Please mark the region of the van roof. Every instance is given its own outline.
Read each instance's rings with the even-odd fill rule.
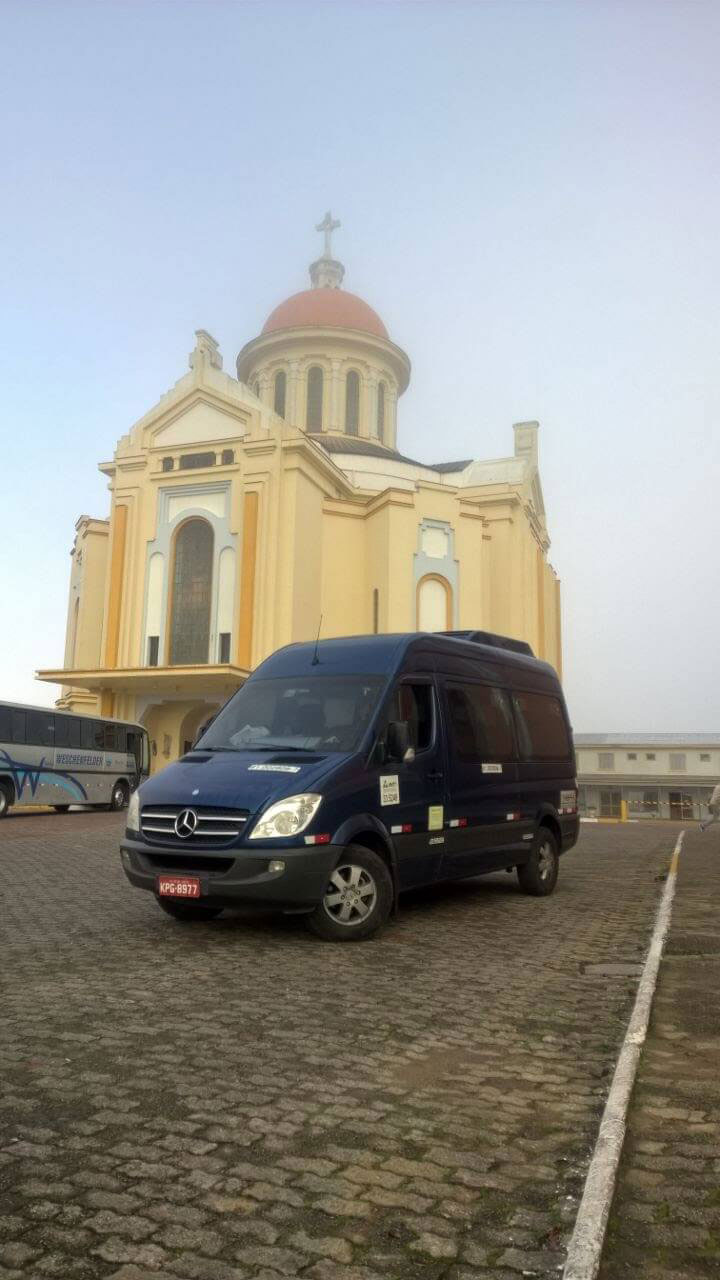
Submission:
[[[448,633],[412,632],[338,637],[317,641],[290,644],[277,651],[260,664],[254,674],[266,676],[296,675],[302,672],[321,674],[324,666],[326,674],[385,674],[399,665],[402,658],[414,647],[441,654],[497,663],[523,670],[541,671],[557,679],[557,674],[551,665],[533,656],[494,644],[489,644]],[[318,663],[312,663],[317,650]]]

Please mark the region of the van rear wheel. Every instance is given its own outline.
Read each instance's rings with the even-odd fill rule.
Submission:
[[[304,919],[310,930],[322,938],[332,941],[358,941],[370,937],[386,922],[392,906],[393,887],[389,869],[383,860],[371,850],[359,845],[349,845],[330,876],[321,903]]]
[[[524,864],[517,867],[518,880],[521,888],[525,893],[535,896],[547,896],[553,892],[557,883],[559,868],[558,844],[555,836],[549,828],[543,826],[536,832],[529,860]]]

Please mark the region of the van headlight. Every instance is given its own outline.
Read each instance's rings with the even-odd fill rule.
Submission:
[[[131,831],[138,832],[140,828],[140,801],[137,789],[132,795],[129,802],[126,817],[126,828]]]
[[[262,839],[293,836],[301,832],[307,827],[319,808],[322,797],[316,794],[306,793],[281,800],[272,805],[261,817],[250,834],[250,839]]]

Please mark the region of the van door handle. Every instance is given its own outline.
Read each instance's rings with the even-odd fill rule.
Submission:
[[[444,777],[444,773],[441,771],[432,771],[427,773],[426,780],[431,782],[442,781]]]

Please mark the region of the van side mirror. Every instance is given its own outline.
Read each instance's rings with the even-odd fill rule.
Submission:
[[[410,742],[409,726],[407,722],[400,721],[389,723],[386,736],[386,759],[401,762],[412,760],[415,754]]]

